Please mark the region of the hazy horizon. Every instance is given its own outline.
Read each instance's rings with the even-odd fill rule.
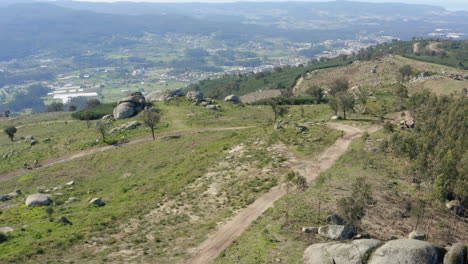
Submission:
[[[464,10],[468,11],[468,2],[465,0],[426,0],[428,1],[420,0],[394,0],[396,1],[388,0],[347,0],[345,1],[368,2],[376,3],[395,2],[411,4],[422,4],[440,6],[452,11],[459,10]],[[159,3],[191,3],[195,2],[206,3],[216,3],[239,2],[286,2],[291,0],[70,0],[73,1],[100,2],[136,2]],[[335,0],[293,0],[291,1],[314,2],[332,2]]]

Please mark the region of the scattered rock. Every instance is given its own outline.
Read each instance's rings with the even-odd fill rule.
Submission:
[[[47,138],[42,141],[44,142],[50,142],[52,140],[49,138]]]
[[[64,203],[70,203],[78,200],[77,197],[71,197]]]
[[[346,225],[347,223],[345,219],[339,215],[337,214],[333,214],[326,217],[326,221],[328,224],[335,225]]]
[[[3,195],[0,195],[0,202],[4,202],[10,200],[11,199],[9,195],[5,194],[1,194]]]
[[[238,96],[234,95],[230,95],[226,97],[225,97],[224,101],[231,102],[235,104],[241,103],[240,102],[240,100]]]
[[[340,116],[333,116],[332,115],[331,120],[342,120],[342,117]]]
[[[22,193],[22,191],[18,189],[14,191],[7,194],[10,198],[16,197],[21,195]]]
[[[94,204],[100,206],[104,206],[107,204],[100,198],[94,198],[90,200],[89,204]]]
[[[314,227],[302,227],[301,231],[304,233],[315,234],[319,233],[318,232],[318,228]]]
[[[463,215],[464,209],[464,208],[461,204],[459,200],[453,200],[447,203],[446,202],[446,207],[450,210],[455,212],[458,215]]]
[[[149,102],[162,101],[167,101],[173,98],[178,97],[184,96],[182,89],[165,89],[161,90],[158,90],[150,92],[146,97],[146,100]]]
[[[124,119],[129,118],[134,116],[144,109],[147,105],[146,99],[145,98],[141,92],[137,92],[135,93],[130,94],[132,95],[126,97],[119,100],[117,106],[114,108],[113,115],[115,119]]]
[[[355,240],[350,243],[335,242],[315,244],[308,247],[304,253],[303,259],[305,264],[361,264],[365,262],[366,258],[370,252],[379,246],[383,242],[373,239],[363,239],[359,240]]]
[[[53,202],[52,201],[49,197],[50,196],[40,193],[36,193],[38,194],[33,194],[28,196],[25,203],[26,205],[31,207],[36,206],[42,206],[49,205]]]
[[[198,103],[203,101],[204,96],[202,92],[198,91],[189,91],[188,93],[187,91],[186,97],[189,101],[193,101]]]
[[[371,70],[371,73],[377,73],[377,70],[375,68]]]
[[[30,142],[30,146],[33,146],[39,143],[38,142],[37,140],[33,140]]]
[[[65,225],[72,225],[72,223],[73,222],[69,221],[69,219],[63,216],[60,216],[57,220],[57,222],[62,224]]]
[[[299,125],[295,127],[297,128],[296,129],[301,132],[305,132],[308,128],[304,126]]]
[[[462,243],[457,243],[453,245],[452,245],[446,254],[445,254],[443,263],[446,264],[468,264],[467,255],[467,246]]]
[[[423,72],[420,74],[420,78],[421,76],[422,78],[431,76],[432,75],[428,72]]]
[[[444,249],[427,242],[413,239],[398,239],[396,240],[392,240],[376,250],[372,255],[368,263],[371,264],[399,264],[403,263],[420,264],[438,264]]]
[[[425,240],[426,238],[426,234],[423,233],[415,230],[416,231],[412,231],[408,236],[409,239],[421,240]]]
[[[210,109],[214,110],[217,109],[217,105],[206,105],[206,107],[205,105],[206,109]]]
[[[25,141],[31,141],[35,139],[34,136],[30,135],[25,137]]]
[[[15,230],[11,227],[1,227],[0,229],[0,233],[7,233],[12,232]]]
[[[106,121],[112,121],[114,120],[114,116],[111,114],[107,114],[109,115],[104,115],[101,119],[101,120]]]
[[[139,121],[131,121],[133,122],[126,123],[111,129],[109,132],[109,134],[114,134],[112,133],[120,132],[125,130],[129,130],[137,128],[137,127],[142,125],[141,124]]]
[[[358,234],[353,237],[353,239],[369,239],[372,237],[367,233],[361,233],[363,234]]]
[[[71,182],[68,182],[64,185],[67,186],[71,186],[75,185],[75,182],[73,181],[69,181]]]
[[[343,225],[329,225],[327,226],[323,226],[319,228],[318,233],[320,236],[334,240],[347,239],[353,238],[354,232],[353,228]]]

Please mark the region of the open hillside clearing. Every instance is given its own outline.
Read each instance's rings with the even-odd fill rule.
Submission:
[[[195,249],[193,254],[181,263],[188,264],[205,264],[213,262],[220,254],[223,251],[227,248],[259,217],[268,209],[272,207],[275,201],[279,199],[286,194],[286,190],[284,186],[277,186],[262,196],[258,198],[255,202],[239,212],[235,217],[222,226],[215,232],[208,237],[208,239]],[[289,152],[285,146],[278,146],[286,153],[291,164],[291,169],[299,173],[305,177],[310,184],[322,172],[330,168],[341,155],[345,153],[351,141],[366,132],[375,132],[380,126],[373,126],[366,130],[361,130],[357,128],[337,123],[332,123],[328,126],[345,131],[345,136],[338,140],[318,157],[317,161],[313,161],[296,157],[293,153]]]
[[[446,75],[453,74],[464,76],[468,76],[468,71],[462,70],[441,65],[408,59],[400,56],[393,56],[389,55],[374,61],[357,61],[352,64],[336,68],[321,70],[316,70],[308,73],[305,80],[299,80],[293,90],[294,94],[303,94],[310,86],[315,85],[328,89],[334,79],[341,78],[346,78],[350,83],[350,87],[362,87],[374,93],[381,93],[387,91],[392,91],[399,81],[399,69],[405,65],[409,65],[419,72],[429,72],[430,76],[410,79],[412,80],[403,82],[404,85],[408,87],[408,91],[412,93],[426,89],[440,95],[461,94],[464,88],[468,87],[468,80],[454,80]],[[374,68],[377,73],[371,73]]]

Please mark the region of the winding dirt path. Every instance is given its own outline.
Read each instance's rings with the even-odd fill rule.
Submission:
[[[286,190],[281,186],[277,186],[261,196],[253,203],[239,212],[236,216],[221,226],[204,241],[201,245],[194,249],[192,255],[181,262],[181,264],[208,264],[214,261],[220,253],[230,246],[231,243],[235,240],[260,216],[269,208],[273,206],[274,202],[286,194]],[[322,153],[316,161],[296,157],[293,153],[289,152],[285,149],[289,159],[293,164],[292,168],[306,178],[308,182],[312,181],[323,171],[328,169],[337,161],[339,157],[345,153],[354,138],[361,136],[365,132],[374,132],[382,126],[376,125],[365,130],[339,123],[329,123],[328,126],[332,128],[345,131],[344,137],[339,139],[331,146]]]
[[[111,145],[95,148],[85,150],[65,155],[57,158],[46,160],[41,162],[41,167],[35,169],[35,170],[54,165],[60,163],[69,161],[85,156],[100,152],[102,152],[124,146],[142,143],[148,141],[152,141],[152,136],[147,136],[143,137],[129,140],[129,142],[123,144],[115,145]],[[209,132],[237,130],[252,128],[255,126],[245,126],[243,127],[235,127],[213,128],[182,131],[166,133],[155,135],[155,139],[160,139],[197,133],[205,132]],[[10,178],[22,175],[28,172],[29,170],[21,168],[0,175],[0,182],[10,179]]]

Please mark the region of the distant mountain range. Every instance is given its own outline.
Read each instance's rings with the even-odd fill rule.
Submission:
[[[42,51],[53,51],[64,56],[76,55],[86,50],[112,49],[138,43],[138,38],[148,32],[156,34],[176,33],[194,35],[214,35],[220,40],[238,42],[249,41],[256,38],[285,38],[295,42],[318,42],[337,39],[355,39],[370,35],[391,36],[403,39],[414,37],[426,37],[437,29],[447,29],[461,35],[468,34],[468,12],[450,12],[440,7],[424,5],[410,5],[394,3],[381,4],[343,1],[337,2],[277,2],[273,3],[251,2],[215,4],[199,3],[176,4],[138,3],[121,2],[117,3],[98,3],[67,1],[44,2],[29,0],[8,0],[0,2],[0,35],[2,39],[0,46],[0,61],[28,56]]]

